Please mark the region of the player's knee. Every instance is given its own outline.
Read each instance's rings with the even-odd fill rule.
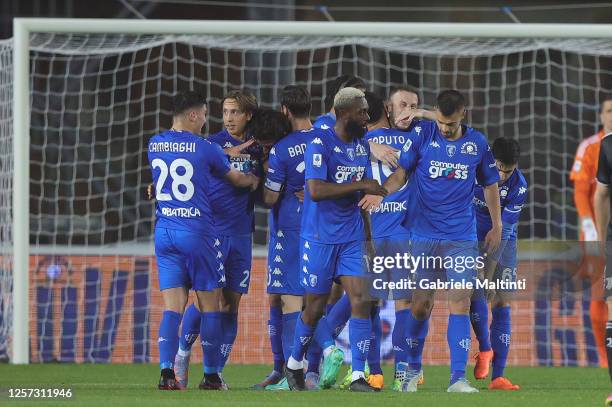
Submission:
[[[372,301],[368,298],[366,294],[358,291],[359,292],[352,292],[349,297],[351,306],[351,311],[354,316],[361,318],[366,318],[370,313],[372,306]]]
[[[423,300],[421,301],[412,303],[411,307],[414,318],[420,321],[422,321],[429,318],[433,305],[433,300]]]
[[[269,305],[273,307],[281,307],[282,305],[281,295],[279,294],[270,294],[269,297]]]
[[[324,307],[309,306],[305,308],[302,312],[302,319],[305,324],[313,326],[317,323],[324,313]]]
[[[464,299],[460,299],[452,301],[449,302],[449,309],[452,314],[468,315],[469,314],[470,306],[470,300],[471,299],[468,298]]]

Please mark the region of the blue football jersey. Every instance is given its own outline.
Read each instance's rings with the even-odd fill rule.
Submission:
[[[269,164],[265,187],[273,191],[283,193],[270,212],[269,217],[270,234],[275,234],[277,229],[288,230],[300,230],[302,210],[302,204],[294,194],[298,191],[304,189],[305,179],[305,168],[304,155],[307,145],[316,137],[322,137],[323,130],[312,128],[311,129],[292,132],[277,142],[271,150],[269,156]]]
[[[372,234],[373,239],[396,236],[409,233],[402,223],[405,218],[410,219],[412,216],[409,211],[410,203],[410,193],[407,182],[400,190],[393,193],[384,198],[379,208],[371,212]],[[402,131],[394,128],[379,128],[367,133],[365,139],[372,142],[389,146],[401,150],[408,140],[406,131]],[[378,160],[372,158],[371,164],[372,178],[383,184],[393,171],[390,167]],[[414,120],[410,128],[414,127]]]
[[[466,240],[476,240],[476,224],[473,206],[474,191],[477,180],[481,185],[490,185],[499,181],[499,176],[494,159],[484,135],[472,128],[463,126],[463,136],[456,141],[449,141],[440,133],[436,122],[422,121],[407,135],[408,140],[402,148],[399,163],[408,172],[414,171],[410,180],[414,194],[414,212],[419,215],[403,223],[409,227],[412,233],[431,239]]]
[[[365,177],[371,178],[370,155],[369,143],[363,139],[354,140],[349,143],[344,143],[335,133],[332,128],[321,133],[320,137],[315,137],[307,146],[305,154],[305,180],[318,179],[326,182],[339,184],[355,182],[359,181]],[[364,240],[365,235],[363,221],[358,203],[362,196],[359,192],[337,199],[316,202],[311,199],[307,187],[305,193],[301,230],[301,236],[310,241],[328,244],[347,243],[353,241]]]
[[[251,234],[254,228],[254,194],[250,193],[250,188],[237,188],[224,179],[214,179],[210,186],[210,193],[212,205],[217,219],[219,233],[229,236]],[[228,157],[232,168],[245,173],[253,172],[257,176],[261,175],[261,150],[258,145],[253,144],[245,152],[243,157]],[[224,149],[239,145],[245,142],[236,139],[225,130],[208,137],[209,141],[218,145]]]
[[[334,127],[336,122],[336,118],[334,114],[330,112],[327,113],[320,116],[316,118],[315,122],[313,123],[313,127],[325,130],[329,129]]]
[[[148,146],[148,159],[151,166],[156,199],[156,227],[160,227],[209,234],[214,234],[217,230],[210,198],[210,185],[224,179],[225,174],[230,171],[230,164],[220,147],[211,143],[202,137],[186,131],[177,131],[169,130],[154,136],[150,139]]]
[[[517,167],[507,180],[499,185],[499,190],[502,222],[504,227],[504,240],[516,240],[517,236],[517,224],[519,220],[520,214],[527,197],[528,185],[523,175]],[[482,186],[476,185],[475,190],[474,203],[474,207],[476,215],[478,236],[481,241],[492,226],[489,211],[484,198],[484,192]]]

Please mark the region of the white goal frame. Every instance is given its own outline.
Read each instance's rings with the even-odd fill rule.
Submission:
[[[14,162],[13,177],[13,267],[12,364],[29,364],[29,252],[29,191],[30,95],[29,66],[30,62],[29,39],[31,33],[89,33],[93,34],[110,33],[124,34],[231,35],[350,36],[374,36],[502,38],[612,38],[612,26],[588,24],[533,24],[433,23],[324,22],[233,21],[77,19],[15,18],[14,23],[14,43],[13,158]]]

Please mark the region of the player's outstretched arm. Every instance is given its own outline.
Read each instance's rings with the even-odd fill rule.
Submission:
[[[257,189],[260,179],[254,175],[250,173],[246,174],[232,168],[230,171],[226,173],[225,178],[234,186],[240,188],[250,188],[252,192]]]
[[[492,223],[492,227],[485,237],[485,244],[486,250],[490,253],[495,252],[501,243],[502,229],[501,210],[498,183],[496,182],[483,188],[485,201],[487,205]]]
[[[397,191],[406,184],[407,180],[407,171],[400,166],[390,175],[384,183],[383,187],[389,194],[393,193]]]
[[[307,179],[307,185],[311,199],[316,202],[324,200],[338,199],[354,193],[360,191],[366,194],[386,196],[387,192],[383,189],[377,181],[370,179],[366,179],[356,182],[341,184],[327,182],[319,179]]]

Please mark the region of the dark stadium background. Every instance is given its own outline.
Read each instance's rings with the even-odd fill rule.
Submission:
[[[152,205],[143,200],[139,189],[123,189],[132,180],[123,174],[141,171],[142,179],[150,178],[148,167],[142,166],[144,153],[140,160],[123,161],[110,159],[113,176],[75,186],[76,199],[53,199],[52,193],[69,198],[70,192],[54,191],[57,181],[73,179],[73,171],[59,172],[58,179],[49,179],[31,184],[31,209],[39,214],[48,214],[31,223],[31,244],[105,244],[133,241],[150,241],[152,234]],[[243,1],[244,7],[232,6],[230,1],[222,5],[203,5],[194,0],[116,0],[98,1],[60,0],[4,0],[0,6],[0,38],[12,37],[12,17],[138,18],[137,13],[148,19],[208,19],[325,21],[328,17],[317,7],[321,1]],[[536,106],[536,113],[542,114],[547,107],[554,116],[575,118],[562,130],[553,121],[552,128],[535,128],[538,133],[550,132],[572,134],[567,140],[551,145],[542,138],[532,156],[524,156],[520,164],[532,178],[545,185],[531,191],[530,201],[543,203],[532,213],[523,213],[520,234],[524,238],[576,238],[576,222],[575,213],[554,205],[544,202],[551,194],[546,188],[554,189],[553,197],[564,195],[566,202],[572,202],[571,184],[567,180],[573,152],[582,138],[595,133],[595,128],[590,123],[596,122],[597,110],[593,107],[577,112],[582,96],[578,89],[547,89],[545,84],[536,84],[536,93],[553,97],[548,106]],[[348,10],[328,10],[334,21],[364,21],[513,22],[500,8],[510,2],[490,1],[462,1],[461,7],[492,7],[489,11],[460,10],[396,12],[383,11],[386,6],[422,6],[423,2],[378,0],[375,4],[379,11]],[[557,23],[612,23],[612,8],[584,7],[568,10],[514,11],[515,16],[522,22]],[[33,108],[32,121],[31,178],[36,179],[49,172],[42,166],[57,153],[48,147],[42,160],[42,142],[50,134],[42,134],[40,122],[46,119],[48,128],[59,128],[60,124],[77,118],[50,114],[46,117]],[[86,210],[101,211],[106,208],[99,221],[107,227],[81,233],[67,233],[79,227],[56,220],[63,214],[89,216]],[[156,104],[146,105],[145,129],[153,133],[169,121],[171,117],[156,117]],[[50,97],[44,101],[52,112],[81,102],[78,97]],[[322,103],[323,86],[318,85],[311,89],[314,105],[313,116],[325,110]],[[113,129],[99,125],[91,136],[97,143],[111,140]],[[98,95],[99,101],[121,98],[121,92],[112,95],[110,75],[106,84],[102,78],[101,87],[107,89]],[[329,7],[339,6],[364,7],[373,6],[371,1],[354,0],[325,3]],[[484,123],[484,112],[477,109],[486,101],[470,100],[474,107],[470,119],[475,123]],[[65,72],[67,68],[59,62],[47,67],[44,62],[33,68],[39,72]],[[512,1],[512,6],[574,3],[578,1],[555,1],[546,2]],[[118,153],[139,150],[142,144],[132,137],[127,145],[117,149]],[[134,62],[130,59],[106,58],[107,67],[128,65]],[[560,170],[551,172],[531,168],[541,159]],[[296,5],[297,10],[251,7],[257,4]],[[259,97],[263,105],[273,106],[277,96],[263,92]],[[489,129],[488,135],[491,140],[501,133],[507,135],[513,128],[510,122],[507,129]],[[573,55],[552,52],[548,57],[553,61],[567,60]],[[429,7],[456,6],[458,2],[428,1]],[[552,217],[563,227],[552,227],[546,223],[547,210],[553,211]],[[256,79],[247,77],[243,87],[252,90],[258,87]],[[162,95],[159,101],[162,110],[168,110],[170,95]],[[75,135],[65,131],[61,135],[64,144],[69,146]],[[218,119],[209,121],[208,132],[221,130]],[[261,228],[255,237],[256,244],[265,244],[265,232]],[[435,93],[422,94],[424,105],[431,106]],[[210,117],[220,117],[220,106],[211,104]],[[602,80],[602,88],[612,89],[612,78],[605,76]],[[557,102],[566,91],[565,99],[576,103],[568,107]],[[537,68],[536,77],[541,80],[546,73],[546,67]],[[266,217],[260,212],[255,222],[265,227]],[[392,79],[396,85],[412,79],[399,76]],[[408,65],[425,70],[416,57]],[[487,111],[487,119],[494,121],[499,112]],[[219,87],[210,98],[220,98],[224,90]],[[612,65],[610,58],[601,58],[602,67]],[[96,198],[94,193],[105,189],[108,194]],[[232,80],[234,87],[241,84],[237,74]],[[371,89],[385,95],[388,88]],[[96,123],[96,119],[80,117],[80,120]],[[34,91],[44,92],[33,80]],[[78,218],[66,217],[66,222],[78,222]],[[78,63],[67,69],[82,70]],[[453,60],[440,62],[450,68]],[[476,64],[486,70],[485,60]],[[88,224],[96,224],[96,217],[91,217]],[[47,233],[37,235],[34,231],[42,229]],[[534,54],[536,64],[542,55]],[[345,55],[355,51],[347,47]],[[488,86],[495,87],[494,81]]]

